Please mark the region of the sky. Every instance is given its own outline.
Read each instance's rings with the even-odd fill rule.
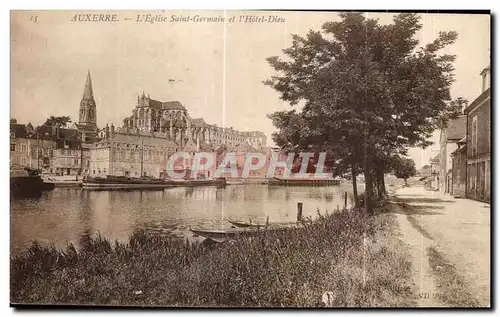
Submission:
[[[261,130],[270,138],[274,128],[266,115],[279,110],[292,109],[289,105],[279,99],[279,93],[261,83],[275,73],[265,59],[270,56],[282,56],[282,49],[291,46],[292,34],[305,35],[310,29],[319,30],[324,22],[339,20],[338,13],[332,12],[183,11],[116,11],[112,12],[42,11],[11,11],[11,117],[22,123],[42,124],[48,116],[69,116],[76,121],[87,71],[91,72],[99,127],[111,122],[120,126],[124,118],[130,115],[136,103],[138,93],[144,92],[154,99],[165,101],[177,100],[183,103],[193,118],[203,117],[207,123],[243,130]],[[421,14],[422,29],[417,36],[423,45],[435,39],[439,31],[457,31],[459,35],[457,42],[442,52],[457,54],[455,65],[456,81],[451,89],[453,97],[463,97],[472,102],[481,92],[480,71],[490,64],[490,17],[485,15],[442,14]],[[75,14],[100,13],[117,14],[117,22],[71,22]],[[409,154],[415,161],[418,168],[428,163],[429,159],[437,154],[438,146],[425,149],[410,149]],[[234,23],[172,22],[173,17],[235,17]],[[275,16],[285,22],[239,22],[240,16],[257,18]],[[378,18],[381,23],[391,23],[393,13],[366,13],[369,18]],[[144,21],[147,13],[166,18],[165,22],[137,22],[138,17]],[[439,142],[439,137],[437,132],[432,140]]]

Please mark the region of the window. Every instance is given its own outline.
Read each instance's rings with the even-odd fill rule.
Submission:
[[[472,120],[471,135],[472,152],[472,156],[475,156],[477,153],[477,116],[478,115],[474,116]]]
[[[74,162],[75,165],[78,165],[79,164],[79,160],[77,159],[75,159]]]
[[[21,165],[27,165],[27,161],[26,157],[22,157],[21,160]]]
[[[16,144],[11,144],[10,147],[10,151],[15,151],[16,149]]]

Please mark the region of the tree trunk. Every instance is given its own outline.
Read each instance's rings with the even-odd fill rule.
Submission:
[[[377,170],[378,188],[379,195],[381,199],[385,199],[387,198],[387,194],[386,190],[385,185],[384,173],[383,170]]]
[[[376,171],[372,171],[373,190],[373,197],[374,201],[378,201],[380,197],[380,193],[378,191],[379,182],[378,178],[377,173]]]
[[[369,165],[366,159],[365,160],[365,168],[364,172],[365,178],[365,193],[364,197],[365,209],[365,214],[370,215],[373,213],[373,183],[371,170]]]
[[[353,162],[351,165],[352,184],[353,188],[353,195],[354,203],[355,207],[358,207],[358,201],[357,182],[357,176],[355,163]]]
[[[408,178],[404,178],[405,187],[406,186],[408,186],[407,179]]]

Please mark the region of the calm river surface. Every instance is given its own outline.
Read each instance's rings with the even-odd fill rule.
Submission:
[[[56,188],[52,191],[43,193],[40,198],[11,200],[11,252],[15,254],[24,251],[34,239],[42,244],[53,244],[58,248],[64,248],[69,242],[79,246],[82,237],[99,233],[108,239],[126,242],[135,229],[141,229],[160,234],[178,237],[193,238],[190,228],[231,228],[225,219],[233,219],[263,221],[269,216],[270,221],[295,220],[297,202],[303,202],[303,216],[317,216],[317,207],[323,213],[327,210],[331,213],[338,205],[342,207],[344,203],[344,192],[348,191],[348,205],[352,201],[351,185],[344,184],[337,187],[269,187],[265,185],[232,185],[220,190],[214,187],[184,188],[174,188],[161,191],[90,191],[79,189]]]

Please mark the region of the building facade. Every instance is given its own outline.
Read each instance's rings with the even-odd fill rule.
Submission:
[[[482,80],[482,93],[469,105],[465,108],[464,113],[467,117],[467,137],[466,141],[467,163],[467,182],[466,197],[478,200],[489,202],[491,198],[491,128],[490,111],[491,107],[490,80],[490,68],[488,67],[481,72]]]
[[[439,183],[440,181],[439,188],[440,192],[450,194],[452,193],[453,182],[452,169],[452,154],[458,147],[457,142],[466,136],[466,116],[462,115],[456,119],[451,121],[441,130],[440,137],[440,144]]]
[[[89,175],[96,177],[105,177],[109,175],[115,176],[165,178],[166,174],[168,157],[178,150],[177,144],[170,140],[165,133],[159,132],[152,132],[142,131],[138,129],[133,129],[122,128],[115,131],[115,127],[112,124],[111,127],[106,126],[103,139],[93,144],[90,150],[90,156]]]
[[[440,162],[440,154],[438,154],[430,160],[431,170],[431,174],[430,189],[436,191],[440,190],[440,173],[441,169]]]
[[[466,140],[466,136],[457,142],[458,147],[452,154],[452,193],[455,197],[465,197],[466,185],[466,179],[467,181],[466,173],[467,163]]]

